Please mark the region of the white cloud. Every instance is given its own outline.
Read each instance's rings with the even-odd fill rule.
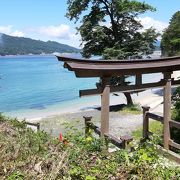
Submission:
[[[55,41],[73,46],[78,47],[79,47],[80,43],[80,35],[76,35],[76,30],[71,28],[70,26],[63,24],[59,24],[61,25],[53,25],[36,27],[32,28],[33,27],[25,27],[24,26],[23,31],[15,29],[15,27],[11,25],[4,26],[0,25],[0,33],[8,34],[8,35],[20,37],[26,37],[34,39],[46,41],[50,40]]]
[[[141,17],[137,19],[141,22],[142,26],[143,24],[144,29],[149,29],[147,28],[154,27],[158,32],[162,33],[163,30],[168,27],[168,23],[156,20],[150,17]]]
[[[11,33],[12,36],[23,37],[24,35],[24,33],[20,31],[16,30],[12,32]]]
[[[35,39],[40,39],[45,41],[50,40],[56,41],[62,43],[71,45],[77,47],[79,47],[81,38],[79,34],[77,36],[76,31],[76,30],[68,25],[64,24],[60,24],[58,25],[53,25],[36,27],[32,28],[28,27],[24,28],[23,31],[15,29],[14,26],[10,25],[6,26],[0,26],[0,33],[4,33],[9,35],[21,37],[26,35],[26,37],[29,37]],[[144,27],[143,29],[148,29],[146,28],[154,27],[158,32],[162,33],[162,32],[168,25],[168,23],[153,19],[154,18],[148,17],[141,17],[137,19],[141,22]],[[104,22],[100,24],[108,27],[110,26],[110,22]]]
[[[0,33],[8,34],[8,35],[21,37],[25,35],[24,34],[22,31],[14,30],[13,31],[13,26],[11,25],[7,25],[9,26],[0,26]]]
[[[44,26],[36,29],[33,31],[37,31],[39,34],[55,38],[62,39],[70,39],[73,35],[73,33],[71,31],[69,26],[64,24],[61,24],[57,26]]]
[[[0,26],[0,32],[3,33],[8,33],[6,34],[10,33],[12,26]]]
[[[68,25],[64,24],[59,24],[61,25],[53,25],[45,26],[30,28],[26,29],[26,33],[28,35],[29,33],[29,37],[37,39],[40,39],[45,41],[50,40],[55,41],[66,44],[76,47],[79,47],[80,43],[80,35],[78,35],[76,34],[76,30],[72,28]]]
[[[154,27],[157,31],[161,33],[164,29],[168,27],[168,23],[153,19],[154,18],[148,17],[140,17],[136,19],[136,20],[140,21],[143,26],[143,29],[147,29],[151,27]],[[110,22],[101,22],[100,25],[105,25],[103,26],[109,27],[111,26]]]
[[[102,26],[105,26],[109,28],[111,25],[110,21],[105,21],[107,22],[100,22],[101,27]]]

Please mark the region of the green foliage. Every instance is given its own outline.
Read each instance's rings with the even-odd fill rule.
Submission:
[[[0,121],[0,155],[1,153],[0,160],[0,179],[7,179],[11,180],[16,179],[29,179],[33,177],[38,179],[42,179],[42,176],[45,177],[43,174],[39,175],[39,172],[49,172],[49,174],[46,174],[47,178],[51,171],[54,164],[58,163],[56,159],[57,155],[61,154],[64,150],[63,144],[56,139],[54,139],[45,133],[46,132],[39,131],[36,133],[31,129],[26,127],[25,122],[20,122],[15,119],[6,118],[1,115],[0,117],[4,119]],[[34,169],[40,161],[41,165],[39,171]]]
[[[164,31],[164,33],[162,37],[161,44],[162,51],[164,56],[172,56],[179,55],[180,53],[180,11],[177,11],[172,17],[169,24],[168,28]]]
[[[180,169],[163,162],[158,154],[155,146],[156,142],[154,139],[143,144],[133,146],[134,151],[130,152],[126,150],[120,150],[113,153],[109,153],[103,149],[103,143],[99,138],[91,137],[86,137],[72,126],[67,124],[67,133],[64,137],[68,144],[64,144],[57,139],[51,137],[43,132],[35,132],[28,128],[24,127],[24,125],[20,126],[19,122],[14,123],[17,120],[6,119],[4,116],[4,120],[0,122],[0,179],[7,179],[11,180],[20,179],[52,179],[93,180],[104,179],[102,180],[117,179],[153,179],[157,180],[170,179],[178,179],[180,173]]]
[[[177,101],[174,106],[174,108],[172,112],[172,119],[180,122],[180,101]]]
[[[137,58],[141,58],[143,54],[151,54],[155,47],[154,44],[158,35],[153,28],[148,29],[144,32],[140,31],[142,28],[141,22],[137,20],[138,15],[142,14],[148,11],[156,11],[153,7],[144,2],[140,2],[133,0],[82,0],[68,0],[68,7],[66,16],[70,19],[81,23],[77,29],[81,36],[83,46],[82,55],[87,58],[91,57],[93,55],[98,55],[103,56],[104,59],[126,59],[130,56]],[[126,93],[127,104],[133,104],[130,93]],[[127,84],[124,81],[121,85]]]
[[[154,121],[150,121],[149,126],[149,128],[150,132],[151,132],[159,136],[159,139],[158,142],[162,142],[162,138],[160,138],[160,137],[162,134],[163,130],[163,126],[160,122]],[[142,138],[142,134],[143,130],[142,132],[142,127],[139,128],[133,132],[133,136],[134,138],[139,140],[140,139]]]
[[[180,87],[178,87],[174,93],[175,97],[175,101],[174,108],[172,110],[172,119],[176,121],[180,122]],[[171,138],[176,142],[180,144],[180,137],[179,139],[180,135],[180,129],[175,128],[171,128]]]
[[[161,163],[163,164],[160,159],[158,153],[156,149],[156,139],[153,139],[153,141],[150,141],[143,144],[134,146],[134,152],[129,152],[125,150],[121,150],[113,153],[109,153],[105,152],[101,149],[101,143],[98,152],[96,148],[92,151],[90,151],[86,141],[84,139],[85,144],[79,146],[79,140],[76,146],[73,146],[74,148],[71,155],[69,160],[70,164],[70,168],[69,175],[72,179],[111,179],[115,178],[120,179],[130,179],[134,178],[139,179],[153,179],[176,178],[178,175],[179,169],[175,169],[170,167],[162,166]],[[92,148],[95,144],[91,144]],[[98,139],[93,139],[96,141]]]
[[[132,105],[128,105],[124,107],[123,106],[122,112],[126,114],[141,114],[142,112],[141,113],[141,108],[138,104],[134,104]]]
[[[73,47],[55,42],[51,41],[44,42],[39,40],[35,40],[28,38],[19,37],[15,37],[3,34],[2,34],[1,38],[2,40],[0,44],[0,55],[18,55],[37,54],[43,54],[41,53],[50,54],[56,52],[63,53],[65,52],[70,53],[75,52],[79,52],[79,50]]]
[[[81,36],[83,45],[84,45],[82,54],[86,57],[90,57],[92,55],[103,55],[105,59],[110,59],[114,58],[121,59],[127,58],[129,56],[143,54],[147,54],[151,53],[154,48],[154,43],[158,35],[155,30],[151,28],[141,33],[142,25],[137,19],[138,15],[142,14],[148,11],[155,11],[155,8],[149,5],[144,2],[140,2],[133,0],[119,0],[115,1],[111,0],[82,0],[84,1],[76,0],[68,0],[67,16],[70,20],[74,20],[76,22],[80,21],[80,26],[77,28]]]
[[[21,174],[21,173],[14,171],[16,172],[14,172],[6,179],[9,180],[23,180],[24,179],[24,175]]]
[[[6,117],[2,115],[4,114],[0,113],[0,123],[4,122],[4,120],[5,122],[7,118],[4,118]]]

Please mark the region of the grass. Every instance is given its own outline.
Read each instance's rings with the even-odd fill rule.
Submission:
[[[63,145],[57,138],[53,138],[44,132],[40,131],[36,133],[31,129],[26,127],[26,125],[24,122],[20,122],[16,119],[11,119],[4,117],[1,114],[0,119],[0,155],[1,153],[0,160],[0,179],[5,179],[12,180],[19,179],[17,180],[24,179],[30,179],[33,177],[39,179],[49,179],[58,175],[52,172],[53,168],[57,166],[61,158],[57,159],[57,157],[63,157],[64,149]]]
[[[102,148],[102,142],[100,138],[90,137],[86,138],[83,133],[79,132],[70,124],[67,128],[67,134],[63,136],[67,140],[65,144],[57,138],[52,137],[46,133],[41,131],[35,132],[29,128],[27,128],[24,122],[19,122],[15,119],[9,119],[0,115],[0,179],[16,180],[45,179],[53,179],[92,180],[133,179],[146,179],[148,180],[153,179],[157,180],[172,179],[177,179],[180,173],[180,169],[164,164],[160,159],[153,142],[148,142],[139,145],[134,148],[134,151],[130,152],[126,150],[120,150],[113,153],[109,153]]]
[[[139,104],[132,104],[134,105],[130,105],[123,107],[121,111],[119,112],[122,112],[124,114],[130,114],[137,115],[142,113],[142,112],[141,108]]]
[[[150,121],[149,126],[149,131],[153,133],[154,134],[159,135],[157,136],[161,137],[163,130],[163,126],[160,122],[156,121]],[[135,130],[132,134],[135,139],[138,140],[142,138],[142,134],[143,130],[141,126],[139,129]]]

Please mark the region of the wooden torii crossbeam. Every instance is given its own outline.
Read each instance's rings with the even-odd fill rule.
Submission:
[[[81,90],[80,92],[80,96],[84,96],[91,95],[101,94],[101,136],[109,133],[109,100],[111,92],[121,92],[143,90],[160,87],[164,87],[164,148],[166,149],[170,148],[168,143],[170,138],[169,122],[171,119],[171,86],[175,86],[180,85],[180,80],[176,80],[172,79],[171,74],[175,71],[180,70],[180,57],[174,57],[158,59],[144,60],[96,60],[78,59],[60,56],[57,56],[58,60],[64,62],[64,67],[70,71],[74,71],[76,77],[81,78],[100,77],[102,82],[100,86],[95,89]],[[114,87],[110,85],[110,81],[111,77],[116,76],[120,76],[122,75],[134,75],[136,78],[135,85],[131,85],[121,86]],[[149,73],[164,73],[164,78],[157,82],[142,84],[142,75]]]

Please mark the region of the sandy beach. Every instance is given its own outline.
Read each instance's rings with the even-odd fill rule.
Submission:
[[[100,110],[97,109],[100,107],[100,98],[97,100],[92,100],[91,102],[87,102],[83,104],[73,104],[69,107],[64,109],[60,109],[56,108],[52,111],[45,113],[43,117],[37,117],[26,119],[27,121],[34,122],[40,122],[41,126],[41,129],[55,136],[58,136],[59,132],[63,132],[64,128],[63,123],[69,123],[78,127],[83,127],[84,121],[82,116],[92,116],[92,119],[95,124],[100,125]],[[122,93],[118,93],[119,96],[114,96],[112,93],[110,104],[112,106],[117,106],[116,110],[110,111],[110,133],[117,135],[123,135],[131,132],[142,125],[142,113],[136,115],[130,114],[125,114],[120,111],[121,106],[116,105],[121,105],[126,103],[126,99]],[[149,89],[151,90],[144,91],[137,94],[132,94],[133,101],[141,106],[146,105],[150,106],[150,111],[160,114],[164,113],[163,112],[163,89]],[[173,73],[173,79],[178,79],[180,76],[180,70]]]
[[[75,109],[74,107],[73,111],[59,114],[51,115],[44,118],[40,119],[41,128],[45,131],[53,135],[54,136],[58,136],[59,132],[64,132],[64,123],[70,123],[70,124],[75,126],[76,127],[83,127],[84,122],[83,117],[84,116],[92,116],[92,120],[96,125],[100,126],[100,122],[101,112],[97,107],[101,105],[94,104],[93,106],[85,107],[83,108],[85,109]],[[124,114],[121,110],[121,105],[125,104],[125,99],[123,94],[119,92],[119,97],[115,96],[112,95],[111,100],[111,106],[113,110],[110,111],[110,133],[116,135],[116,136],[128,134],[130,133],[142,125],[142,115],[141,113],[137,114]],[[162,114],[163,107],[162,103],[163,103],[162,89],[157,89],[155,90],[148,90],[137,94],[133,94],[132,97],[134,102],[140,106],[147,105],[151,106],[151,111],[160,114]],[[38,119],[31,119],[27,121],[39,121]]]
[[[72,101],[66,104],[66,106],[61,106],[61,104],[52,105],[46,109],[34,109],[26,111],[20,111],[20,114],[18,111],[14,112],[17,117],[21,119],[25,119],[29,121],[34,122],[42,120],[47,118],[51,118],[55,116],[60,116],[66,114],[72,113],[76,113],[92,111],[101,106],[101,101],[100,96],[90,96],[88,97],[83,97],[78,100],[78,102],[76,101]],[[163,90],[159,88],[155,88],[157,89],[152,89],[137,93],[132,94],[132,98],[134,102],[135,103],[140,105],[141,106],[147,105],[151,107],[151,111],[157,111],[162,112],[162,109],[159,108],[159,106],[163,101]],[[117,96],[111,93],[110,100],[110,104],[111,106],[121,104],[126,104],[126,99],[122,93],[115,93],[119,95]],[[179,76],[180,78],[180,71],[175,71],[172,76],[174,79],[178,79]],[[156,77],[154,78],[159,80],[162,78],[160,77]]]

